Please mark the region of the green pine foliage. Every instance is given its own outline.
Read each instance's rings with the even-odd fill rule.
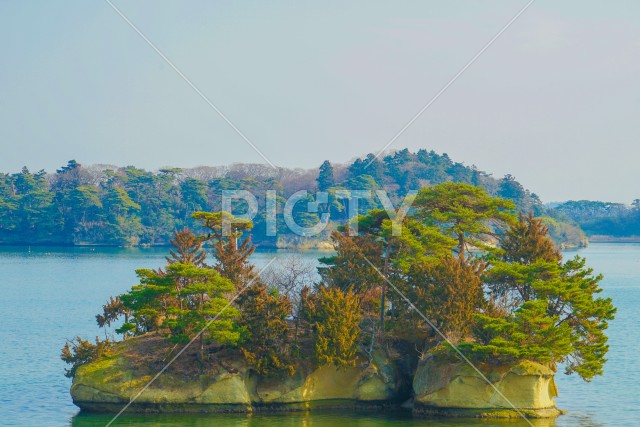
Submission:
[[[572,351],[572,332],[570,327],[566,324],[559,323],[559,317],[547,315],[547,302],[543,300],[531,300],[522,304],[511,317],[493,317],[480,314],[476,315],[476,329],[475,333],[476,343],[463,343],[459,345],[460,350],[467,352],[474,360],[497,363],[512,363],[521,360],[528,360],[554,366]]]
[[[236,307],[231,307],[227,295],[235,289],[234,284],[229,280],[220,276],[215,270],[187,264],[173,263],[168,266],[165,276],[175,290],[172,294],[177,303],[166,310],[166,319],[162,323],[169,328],[171,341],[182,343],[187,342],[199,333],[201,349],[204,350],[204,340],[212,341],[221,344],[236,344],[240,338],[240,333],[234,320],[240,315]]]
[[[332,240],[335,250],[335,255],[321,258],[319,272],[324,282],[343,291],[347,291],[351,288],[357,293],[361,295],[368,293],[374,288],[382,286],[382,278],[365,262],[365,257],[374,262],[382,258],[382,248],[372,236],[349,236],[349,229],[332,233]]]
[[[602,373],[607,349],[607,338],[604,332],[615,315],[615,309],[610,298],[599,298],[601,275],[594,275],[593,270],[586,267],[586,260],[577,256],[563,263],[560,255],[553,246],[543,222],[532,217],[521,216],[502,239],[500,251],[496,253],[484,277],[488,293],[489,304],[484,313],[480,313],[478,319],[478,345],[472,344],[466,347],[474,354],[511,354],[517,358],[534,360],[554,364],[565,363],[567,373],[577,373],[587,381]]]
[[[232,303],[231,297],[237,286],[230,280],[222,275],[215,269],[204,264],[205,255],[202,248],[203,239],[197,237],[189,229],[176,232],[172,240],[173,246],[165,268],[157,270],[147,269],[136,270],[140,283],[132,287],[129,292],[111,298],[103,307],[103,312],[95,316],[99,327],[115,326],[115,332],[122,335],[124,339],[150,333],[158,333],[166,336],[171,343],[184,344],[197,337],[200,350],[200,357],[204,357],[206,345],[211,344],[218,346],[235,346],[244,334],[244,330],[238,321],[241,312]],[[73,374],[76,367],[97,357],[85,341],[78,340],[75,345],[66,344],[61,357],[68,363],[72,364]]]
[[[294,368],[291,352],[291,346],[290,327],[287,319],[291,314],[292,309],[291,302],[287,296],[279,294],[273,290],[268,290],[265,285],[254,284],[244,291],[237,300],[241,313],[240,323],[246,332],[241,344],[241,351],[251,367],[261,375],[267,375],[271,373],[286,373],[293,376]]]
[[[100,340],[97,336],[94,344],[79,337],[77,337],[70,341],[67,341],[61,351],[60,358],[66,363],[72,366],[65,368],[65,376],[69,378],[75,377],[78,368],[85,364],[96,360],[108,353],[109,348],[112,343],[108,340]]]
[[[452,256],[448,256],[435,265],[428,266],[424,269],[414,269],[407,276],[408,297],[421,312],[446,336],[449,341],[456,343],[470,333],[474,323],[474,315],[483,303],[483,289],[480,274],[485,267],[484,263],[473,258],[463,259]],[[407,309],[407,313],[420,323],[421,328],[425,326],[415,311]]]
[[[333,187],[335,184],[334,172],[333,167],[329,161],[324,161],[322,165],[320,166],[319,171],[319,175],[317,179],[318,187],[319,191],[325,191],[331,187]]]
[[[316,359],[321,365],[330,364],[340,367],[356,366],[358,351],[360,344],[359,339],[360,331],[361,309],[358,295],[350,290],[346,292],[336,288],[326,288],[322,287],[317,294],[312,311],[313,327],[313,337]]]
[[[491,196],[482,189],[468,184],[447,182],[439,185],[420,190],[413,206],[416,211],[416,217],[424,223],[438,227],[444,235],[457,239],[456,251],[462,259],[472,247],[486,250],[490,248],[490,239],[496,237],[501,230],[513,220],[513,212],[515,205],[509,201]]]
[[[321,271],[324,283],[345,292],[351,282],[363,301],[375,298],[389,332],[371,340],[371,346],[380,348],[397,341],[411,342],[427,351],[457,344],[471,359],[495,363],[511,363],[521,360],[532,360],[552,366],[563,363],[567,373],[577,373],[586,381],[602,373],[607,349],[605,330],[616,312],[610,299],[599,297],[601,276],[594,275],[582,257],[563,262],[559,251],[549,237],[549,231],[543,220],[530,215],[514,216],[514,203],[493,197],[480,188],[458,183],[445,183],[420,191],[414,203],[414,212],[404,219],[401,236],[392,236],[392,223],[376,210],[359,218],[359,235],[333,233],[336,256],[324,260],[326,266]],[[372,335],[367,322],[363,322],[361,329],[367,337]],[[396,289],[390,290],[384,277],[394,284]]]
[[[170,256],[165,258],[168,264],[178,263],[187,264],[198,266],[205,266],[206,252],[203,247],[204,239],[198,237],[190,230],[185,228],[176,232],[173,239],[170,242],[172,248],[169,252]]]
[[[243,232],[253,229],[253,222],[243,219],[235,218],[229,213],[221,211],[216,213],[200,212],[195,212],[192,217],[200,222],[208,230],[208,235],[201,239],[211,243],[212,254],[215,260],[214,269],[222,276],[233,282],[238,290],[248,285],[257,278],[254,267],[249,261],[249,257],[254,253],[256,246],[252,244],[251,235],[242,240]]]

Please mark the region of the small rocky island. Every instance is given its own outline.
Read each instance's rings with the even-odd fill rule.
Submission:
[[[241,234],[254,224],[225,212],[193,214],[206,231],[200,237],[188,229],[176,232],[164,269],[136,271],[141,281],[126,293],[110,299],[96,317],[99,327],[113,327],[122,338],[91,342],[78,337],[64,346],[61,358],[70,365],[66,375],[73,378],[71,393],[74,403],[85,411],[118,412],[124,407],[134,412],[227,412],[286,411],[335,408],[403,408],[427,416],[548,418],[561,414],[554,404],[556,364],[563,364],[567,374],[576,373],[587,381],[602,373],[607,348],[605,330],[616,311],[610,300],[598,297],[600,278],[579,257],[564,262],[541,219],[513,213],[514,206],[507,200],[491,197],[479,188],[464,184],[445,183],[419,191],[410,214],[403,217],[375,209],[350,221],[332,234],[335,253],[320,260],[319,276],[293,256],[262,272],[247,260],[256,248]],[[207,250],[211,250],[213,265],[207,265]]]
[[[522,362],[512,367],[480,365],[479,369],[505,397],[500,396],[480,375],[464,362],[433,358],[421,361],[413,377],[404,370],[401,363],[395,363],[379,351],[374,353],[371,362],[359,360],[357,365],[340,368],[333,365],[297,364],[294,375],[258,375],[237,352],[222,351],[204,364],[199,363],[197,352],[185,353],[128,407],[131,412],[216,412],[291,411],[315,409],[361,408],[374,409],[396,408],[413,409],[415,414],[475,417],[520,417],[504,397],[530,418],[553,417],[560,414],[553,401],[556,391],[553,380],[554,370],[534,362]],[[166,363],[165,358],[172,346],[163,337],[148,335],[119,343],[108,356],[78,368],[71,390],[74,403],[83,410],[99,412],[119,412]],[[163,358],[154,359],[150,355]]]

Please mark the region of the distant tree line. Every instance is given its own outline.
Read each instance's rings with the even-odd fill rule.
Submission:
[[[599,235],[618,237],[640,236],[640,199],[635,199],[630,206],[620,203],[580,200],[582,201],[569,201],[555,206],[553,210],[558,218],[565,218],[578,224],[588,236]]]
[[[498,180],[476,168],[452,161],[448,155],[425,150],[412,153],[405,149],[377,159],[372,154],[348,164],[332,164],[327,160],[316,170],[290,169],[251,164],[238,164],[225,167],[201,167],[189,169],[164,168],[154,173],[130,166],[120,168],[102,165],[85,167],[73,160],[52,174],[41,171],[34,173],[27,168],[12,174],[0,173],[0,244],[22,244],[168,245],[174,231],[186,227],[197,227],[190,214],[199,211],[217,211],[221,209],[222,190],[247,190],[257,197],[259,209],[253,228],[254,241],[266,246],[278,244],[275,237],[266,237],[265,190],[275,190],[277,194],[278,223],[277,228],[280,237],[291,235],[281,215],[287,197],[299,190],[329,192],[329,203],[317,213],[306,212],[306,203],[296,203],[293,214],[299,226],[308,227],[318,223],[320,214],[330,212],[333,223],[319,238],[328,241],[331,232],[348,219],[346,201],[337,196],[339,190],[386,190],[391,200],[396,203],[410,191],[450,181],[480,186],[490,195],[512,200],[520,211],[538,216],[548,214],[537,196],[527,190],[510,175]],[[360,202],[360,213],[382,208],[378,200]],[[236,214],[246,208],[246,203],[240,201],[233,207]],[[309,194],[308,201],[313,201],[313,194]]]

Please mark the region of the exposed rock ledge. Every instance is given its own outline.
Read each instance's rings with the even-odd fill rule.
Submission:
[[[522,414],[532,418],[544,418],[555,417],[563,413],[555,407],[554,397],[558,395],[554,379],[555,370],[537,363],[525,361],[513,366],[497,366],[486,364],[476,365],[481,373],[493,384],[494,388],[475,370],[465,362],[448,360],[442,358],[428,357],[420,362],[414,378],[415,405],[414,412],[418,414],[471,417],[516,418]],[[514,405],[518,410],[513,409]]]
[[[404,382],[398,368],[380,353],[376,354],[372,363],[344,369],[328,366],[316,367],[303,358],[294,375],[260,376],[247,367],[242,357],[232,352],[220,352],[204,363],[199,361],[195,353],[184,354],[135,400],[128,410],[138,412],[218,412],[289,411],[323,408],[387,407],[398,406],[411,395],[411,385]],[[102,412],[118,412],[143,388],[171,357],[166,341],[158,336],[145,336],[117,344],[109,356],[80,367],[72,384],[71,393],[74,403],[83,410]],[[413,380],[414,412],[418,415],[434,415],[476,417],[515,417],[520,416],[481,376],[465,363],[430,357],[420,361]],[[480,366],[482,372],[521,412],[532,418],[554,417],[560,414],[553,400],[557,393],[553,379],[554,371],[536,363],[524,362],[512,367]]]
[[[204,369],[197,367],[199,363],[195,362],[190,366],[202,373],[185,372],[186,363],[168,369],[136,399],[129,409],[138,412],[248,412],[256,410],[299,410],[313,408],[338,408],[360,406],[382,406],[399,403],[401,383],[395,368],[381,354],[377,354],[370,366],[339,369],[331,365],[316,367],[300,365],[293,376],[283,375],[271,377],[259,376],[247,368],[242,358],[232,354],[225,354]],[[71,388],[73,402],[83,410],[105,412],[117,412],[145,386],[162,365],[156,361],[135,361],[130,352],[134,339],[117,345],[112,355],[79,368]],[[192,355],[184,355],[188,360]]]

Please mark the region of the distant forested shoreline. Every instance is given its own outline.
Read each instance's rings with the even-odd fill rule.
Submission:
[[[606,242],[640,242],[640,199],[636,199],[629,205],[618,203],[585,200],[577,201],[568,201],[554,207],[554,211],[559,215],[566,217],[580,226],[591,240]]]
[[[190,215],[197,211],[220,211],[223,190],[246,190],[255,195],[258,202],[258,213],[254,219],[253,241],[264,247],[317,248],[330,246],[330,233],[348,220],[346,202],[335,195],[338,190],[385,190],[396,206],[409,191],[449,181],[481,186],[488,194],[513,201],[519,211],[541,217],[549,227],[551,235],[559,246],[572,247],[585,245],[585,234],[566,212],[545,207],[536,194],[526,189],[511,175],[496,179],[488,173],[452,160],[447,154],[440,154],[423,149],[414,153],[405,149],[377,159],[371,154],[345,164],[332,164],[327,160],[317,169],[274,168],[257,164],[237,164],[213,167],[205,166],[187,169],[169,168],[149,171],[132,166],[84,165],[72,160],[52,174],[44,171],[31,172],[26,166],[18,173],[0,173],[0,245],[121,246],[167,246],[175,230],[197,226]],[[281,215],[286,199],[300,189],[311,192],[307,198],[294,206],[293,213],[296,223],[308,227],[318,223],[321,213],[329,213],[331,221],[323,232],[314,237],[300,237],[289,230]],[[265,195],[267,190],[276,190],[277,236],[268,236],[266,230]],[[327,191],[330,200],[316,213],[307,213],[305,201],[313,201],[315,191]],[[383,208],[379,200],[361,200],[359,210],[363,214],[372,209]],[[233,207],[236,214],[248,208],[241,201]]]

